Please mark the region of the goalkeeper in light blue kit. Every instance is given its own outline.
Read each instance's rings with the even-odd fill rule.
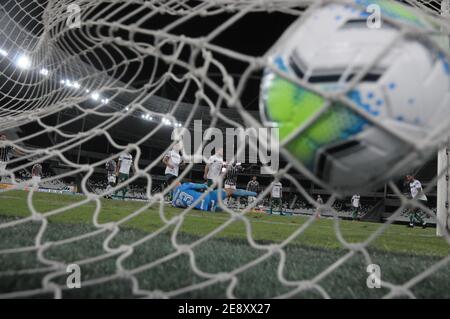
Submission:
[[[196,203],[194,209],[205,211],[211,211],[213,212],[222,210],[218,205],[219,197],[221,195],[222,201],[229,196],[237,197],[256,196],[256,193],[240,189],[235,189],[217,190],[211,191],[204,196],[204,193],[208,188],[207,184],[185,183],[175,188],[172,202],[172,206],[180,208],[186,208],[193,205],[203,194],[203,199]]]

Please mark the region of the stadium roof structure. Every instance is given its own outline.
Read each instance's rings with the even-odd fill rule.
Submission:
[[[15,101],[20,100],[20,106],[15,103],[5,103],[1,110],[2,116],[0,120],[2,127],[8,128],[8,122],[17,127],[18,121],[24,124],[31,119],[29,115],[40,116],[54,112],[60,107],[61,101],[71,99],[76,103],[82,102],[86,92],[101,91],[106,84],[109,88],[106,96],[114,95],[113,99],[108,100],[108,108],[115,110],[122,110],[134,103],[138,103],[142,108],[162,115],[172,113],[173,117],[182,122],[189,117],[207,122],[210,120],[210,108],[200,104],[192,115],[193,104],[182,102],[174,111],[175,101],[155,95],[142,95],[142,89],[133,87],[109,75],[107,70],[100,71],[84,61],[77,55],[68,55],[58,44],[46,41],[45,36],[38,36],[28,30],[26,25],[19,25],[15,19],[19,12],[7,12],[4,7],[0,6],[0,24],[2,28],[0,35],[1,49],[11,53],[1,62],[10,64],[9,70],[10,74],[3,74],[4,79],[2,87],[2,92],[8,92],[5,96],[14,97]],[[24,72],[19,72],[13,67],[19,53],[25,55],[33,62],[33,68]],[[65,78],[74,83],[83,83],[87,78],[90,86],[81,95],[65,86]],[[236,122],[242,123],[242,119],[232,109],[221,109],[223,115]],[[34,20],[22,19],[19,22],[29,22]],[[32,24],[34,30],[39,29],[38,25]],[[42,76],[43,70],[51,77]],[[140,119],[141,112],[133,116]],[[257,116],[257,112],[251,111],[253,116]],[[10,122],[13,117],[15,122]],[[16,85],[19,81],[22,85]],[[33,55],[28,56],[32,51]]]

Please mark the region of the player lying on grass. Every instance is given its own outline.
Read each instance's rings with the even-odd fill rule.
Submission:
[[[180,208],[186,208],[195,205],[194,209],[205,211],[220,211],[221,209],[218,203],[220,198],[224,201],[228,196],[241,197],[255,196],[258,195],[254,192],[247,191],[242,189],[226,189],[209,191],[206,195],[204,192],[209,188],[206,184],[189,183],[184,183],[174,189],[174,194],[172,202],[172,206]],[[201,200],[197,200],[202,196],[204,196]]]

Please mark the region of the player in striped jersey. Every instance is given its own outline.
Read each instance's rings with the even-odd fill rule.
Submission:
[[[231,163],[226,166],[224,173],[225,173],[225,178],[224,187],[227,188],[236,189],[237,179],[239,173],[244,171],[243,166],[242,168],[241,163],[236,163],[232,161]]]
[[[423,190],[422,185],[420,181],[416,179],[414,175],[406,175],[406,179],[409,184],[411,194],[411,198],[415,199],[419,203],[426,207],[427,198]],[[417,207],[410,209],[409,214],[410,224],[407,226],[413,228],[416,222],[424,228],[426,228],[426,223],[423,218],[424,214],[419,207]]]
[[[237,163],[233,161],[231,161],[224,169],[225,179],[224,183],[224,187],[225,189],[229,189],[236,190],[237,186],[237,178],[239,173],[244,171],[243,166],[242,168],[241,163]],[[229,207],[230,207],[234,204],[234,200],[233,196],[229,195],[227,199],[225,200],[225,204]],[[238,208],[239,208],[239,198],[236,199]]]
[[[249,181],[247,185],[247,191],[249,191],[253,192],[257,194],[259,191],[259,183],[256,176],[254,176],[253,175],[252,180]],[[248,199],[249,205],[253,203],[256,199],[256,197],[250,196]]]

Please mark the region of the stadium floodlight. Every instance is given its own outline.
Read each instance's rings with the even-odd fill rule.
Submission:
[[[99,101],[97,100],[101,97],[100,96],[98,93],[94,92],[91,96],[91,98],[95,101]]]
[[[78,82],[74,82],[73,85],[74,88],[79,89],[81,87],[79,83]]]
[[[49,70],[45,68],[44,68],[40,70],[40,74],[46,76],[49,74]]]
[[[8,54],[8,52],[6,50],[2,49],[0,49],[0,55],[4,56],[5,58]]]
[[[127,107],[126,106],[125,111],[129,111],[129,107]]]
[[[86,89],[86,93],[90,93],[90,90],[88,89]]]
[[[31,66],[31,62],[30,58],[25,55],[20,55],[17,60],[16,63],[17,66],[22,69],[29,69]]]

